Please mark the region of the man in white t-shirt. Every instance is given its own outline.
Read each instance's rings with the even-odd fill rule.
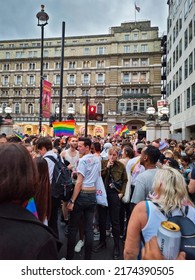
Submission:
[[[138,202],[146,200],[152,188],[152,187],[154,176],[157,170],[156,165],[157,162],[161,154],[158,148],[155,147],[151,145],[148,146],[144,148],[143,148],[141,153],[140,160],[140,164],[144,166],[145,167],[145,171],[138,175],[135,181],[135,186],[133,194],[131,201],[132,203],[137,204]]]
[[[69,260],[73,259],[74,255],[74,250],[76,242],[76,237],[80,219],[83,214],[84,224],[85,239],[84,248],[84,260],[91,260],[93,241],[93,220],[96,203],[96,189],[95,184],[101,172],[100,163],[99,158],[91,153],[91,145],[92,143],[90,139],[86,137],[80,137],[78,143],[78,150],[80,155],[83,156],[79,160],[77,171],[78,176],[72,197],[68,203],[67,208],[70,212],[70,218],[68,238],[67,245],[67,254],[66,259]]]

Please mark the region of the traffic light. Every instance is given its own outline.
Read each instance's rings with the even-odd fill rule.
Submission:
[[[96,115],[96,106],[89,106],[89,120],[95,120],[96,118],[95,119]]]
[[[99,121],[103,121],[103,114],[96,113],[95,116],[95,120]]]

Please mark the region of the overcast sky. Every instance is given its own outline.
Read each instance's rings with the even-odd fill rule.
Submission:
[[[134,0],[40,0],[0,0],[0,41],[3,40],[39,38],[41,33],[40,28],[37,24],[36,14],[41,10],[41,4],[45,4],[45,10],[49,16],[48,24],[45,28],[45,37],[61,37],[62,31],[62,22],[65,21],[65,36],[89,35],[104,34],[108,34],[110,27],[120,25],[122,22],[135,21],[135,11]],[[140,12],[136,14],[136,20],[151,20],[151,26],[159,26],[159,36],[166,32],[166,22],[168,10],[167,0],[137,0],[136,5],[140,7]]]

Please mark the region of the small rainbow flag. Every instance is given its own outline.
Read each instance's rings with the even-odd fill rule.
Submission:
[[[126,125],[124,126],[123,127],[120,132],[120,136],[122,136],[124,132],[126,134],[130,132],[127,126]]]
[[[68,121],[54,122],[52,123],[54,131],[55,136],[59,136],[57,137],[64,136],[70,136],[74,135],[75,124],[75,120],[66,120]]]
[[[34,198],[32,198],[34,197],[30,198],[26,207],[27,210],[30,211],[38,220],[38,215],[35,202]]]

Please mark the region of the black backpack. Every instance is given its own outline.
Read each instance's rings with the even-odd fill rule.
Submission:
[[[53,156],[49,156],[49,155],[44,158],[48,158],[51,160],[55,163],[53,172],[52,183],[52,197],[56,198],[60,198],[63,200],[68,201],[71,197],[73,192],[73,188],[74,186],[72,182],[71,175],[71,173],[67,166],[64,164],[60,156],[58,154],[58,158],[56,160]]]
[[[189,208],[188,206],[185,207],[185,211],[181,216],[177,215],[178,216],[172,216],[171,213],[167,215],[161,210],[162,213],[167,217],[168,221],[170,221],[175,223],[178,225],[179,225],[181,233],[181,240],[180,251],[184,251],[186,254],[186,259],[189,260],[195,260],[195,225],[192,220],[187,217],[188,212]]]

